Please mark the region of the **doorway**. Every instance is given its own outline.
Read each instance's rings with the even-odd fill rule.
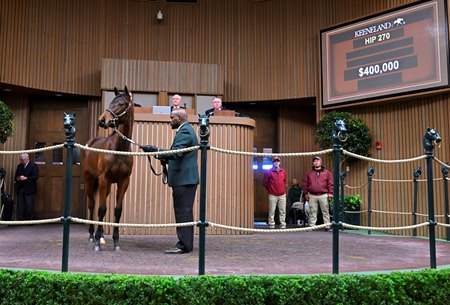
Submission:
[[[65,99],[49,97],[35,97],[30,99],[30,116],[28,138],[28,147],[39,148],[48,147],[64,143],[66,139],[63,127],[63,122],[64,112],[69,113],[74,113],[76,116],[76,136],[75,141],[78,143],[86,143],[88,139],[87,108],[87,99],[77,98],[69,98]],[[36,219],[40,219],[53,218],[62,216],[64,211],[67,150],[63,148],[58,149],[48,150],[30,155],[30,159],[36,162],[39,167],[38,190],[36,195],[35,212]],[[84,218],[86,214],[84,198],[83,193],[80,189],[82,183],[79,148],[74,148],[74,152],[72,174],[71,215],[77,217]]]

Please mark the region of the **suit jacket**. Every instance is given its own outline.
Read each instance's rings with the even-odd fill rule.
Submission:
[[[26,167],[25,168],[23,164],[22,163],[18,164],[15,175],[15,181],[19,189],[23,188],[24,190],[25,195],[29,195],[36,194],[37,190],[37,181],[39,174],[39,170],[37,164],[31,161],[30,160]],[[27,179],[27,180],[22,181],[18,181],[17,178],[18,177],[22,175],[28,178]]]
[[[186,107],[184,106],[180,106],[179,109],[186,109]],[[175,106],[171,106],[171,113],[173,111],[174,107]]]
[[[189,152],[165,155],[158,156],[158,159],[168,161],[168,184],[170,187],[186,185],[194,185],[199,184],[198,163],[197,159],[198,157],[198,150],[190,151]],[[198,145],[198,140],[195,132],[193,128],[189,123],[185,123],[178,130],[173,141],[171,149],[173,150],[191,147]]]
[[[205,115],[208,115],[213,116],[214,115],[214,111],[215,109],[213,108],[209,108],[211,109],[207,109],[205,112]],[[223,106],[222,106],[220,110],[227,110],[227,108]]]

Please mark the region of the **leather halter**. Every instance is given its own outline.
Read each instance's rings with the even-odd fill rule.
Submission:
[[[116,114],[115,112],[108,108],[105,110],[108,111],[114,117],[113,122],[114,122],[113,125],[115,127],[119,126],[118,121],[120,117],[127,114],[131,107],[131,103],[132,103],[133,102],[128,103],[128,107],[121,113],[120,114]]]

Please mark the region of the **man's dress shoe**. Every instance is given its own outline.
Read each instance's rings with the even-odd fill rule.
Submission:
[[[183,250],[179,248],[175,247],[176,248],[172,248],[165,250],[165,254],[179,254],[188,253]]]

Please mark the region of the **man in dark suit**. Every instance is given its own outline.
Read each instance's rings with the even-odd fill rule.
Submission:
[[[173,110],[180,109],[186,109],[186,107],[184,106],[182,106],[182,97],[180,95],[176,94],[172,97],[171,113]]]
[[[17,216],[18,220],[34,220],[34,213],[35,197],[37,190],[37,181],[39,174],[39,172],[37,164],[29,160],[29,155],[25,153],[20,155],[20,162],[17,167],[15,174],[15,181],[17,185]]]
[[[197,160],[198,154],[197,150],[187,152],[156,156],[160,161],[168,163],[168,171],[167,175],[168,181],[168,185],[172,188],[175,216],[176,223],[193,222],[193,206],[197,188],[199,183],[198,164]],[[188,122],[188,114],[182,109],[175,109],[170,116],[170,122],[172,129],[178,129],[172,144],[171,150],[176,150],[190,147],[198,145],[198,140],[195,132],[193,128]],[[175,247],[166,250],[165,254],[179,254],[188,253],[193,250],[194,229],[193,225],[188,227],[177,227],[177,231],[178,241]],[[167,149],[161,149],[154,146],[140,146],[146,152],[164,151]]]
[[[216,96],[213,100],[212,105],[213,107],[205,111],[205,115],[211,116],[214,115],[214,111],[217,110],[228,110],[222,105],[222,101],[221,98],[217,97]]]

